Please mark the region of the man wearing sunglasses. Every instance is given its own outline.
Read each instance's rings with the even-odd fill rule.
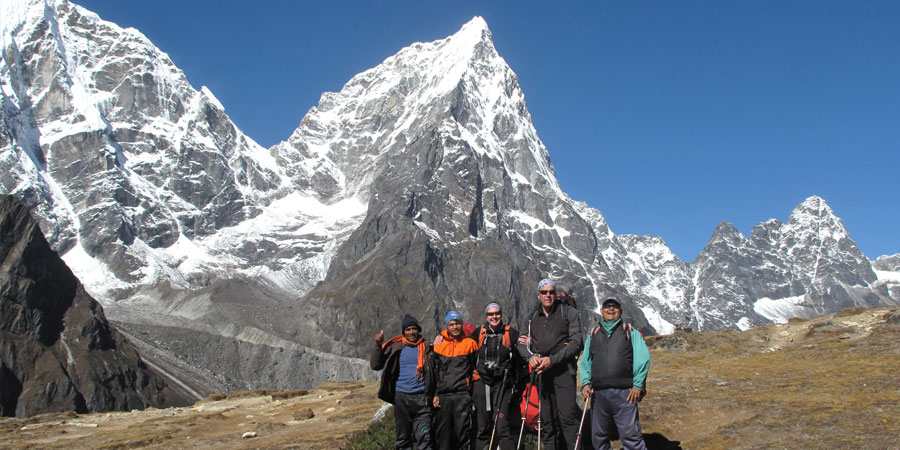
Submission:
[[[515,443],[508,418],[513,386],[524,363],[516,344],[520,334],[515,328],[503,324],[501,308],[498,303],[489,303],[485,309],[485,323],[474,331],[472,337],[478,341],[479,348],[476,360],[475,380],[473,386],[473,399],[476,409],[477,431],[475,448],[479,450],[487,448],[493,435],[494,449],[498,443],[501,450],[511,450],[515,448]]]
[[[650,353],[639,330],[626,330],[621,320],[622,306],[618,296],[610,295],[604,299],[601,310],[602,320],[599,327],[595,328],[587,338],[579,369],[582,382],[582,394],[585,399],[592,398],[592,441],[594,449],[610,449],[610,439],[617,431],[625,449],[646,449],[638,418],[638,405],[649,369]]]
[[[582,349],[583,343],[583,336],[577,309],[557,300],[555,281],[545,278],[538,283],[538,295],[539,305],[528,322],[528,336],[519,340],[520,352],[524,355],[530,355],[528,362],[532,370],[540,374],[539,393],[541,405],[541,440],[547,450],[574,448],[580,421],[580,411],[576,402],[577,389],[575,377],[576,373],[576,360]]]

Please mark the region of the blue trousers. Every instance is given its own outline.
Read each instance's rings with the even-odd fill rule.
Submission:
[[[639,421],[637,405],[629,402],[627,399],[630,389],[598,389],[594,391],[592,409],[592,441],[594,449],[605,450],[610,449],[610,437],[617,429],[624,448],[628,450],[635,449],[642,450],[647,448],[643,439]]]

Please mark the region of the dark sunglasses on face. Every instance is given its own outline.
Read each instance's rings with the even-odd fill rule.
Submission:
[[[555,295],[557,291],[553,290],[542,290],[538,292],[540,293],[538,294],[547,295]]]
[[[500,312],[490,312],[486,313],[487,318],[488,317],[497,316],[501,316],[502,313]]]

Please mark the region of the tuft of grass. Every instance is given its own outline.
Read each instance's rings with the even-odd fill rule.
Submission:
[[[271,396],[273,400],[286,399],[308,395],[310,391],[306,390],[279,390],[255,389],[254,390],[244,391],[237,391],[229,393],[214,393],[207,396],[207,401],[219,401],[229,399],[248,398],[268,396]]]
[[[365,430],[355,433],[349,437],[345,445],[339,447],[343,450],[389,450],[394,449],[396,444],[395,425],[393,413],[393,408],[390,408],[381,419],[370,424]],[[523,440],[522,450],[533,450],[537,449],[537,439],[535,433],[526,433]],[[517,439],[517,432],[512,436]]]
[[[395,448],[396,441],[393,408],[390,408],[381,419],[373,422],[365,429],[350,436],[345,446],[340,447],[344,450],[389,450]]]
[[[309,390],[289,390],[287,391],[270,391],[270,395],[272,396],[273,400],[284,399],[288,399],[303,396],[309,395]]]

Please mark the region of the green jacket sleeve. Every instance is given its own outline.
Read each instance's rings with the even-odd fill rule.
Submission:
[[[592,357],[590,352],[592,336],[587,332],[587,336],[579,364],[579,374],[581,382],[581,386],[587,385],[591,382],[592,362]]]
[[[637,329],[633,329],[631,333],[631,338],[633,353],[633,387],[637,389],[642,389],[648,373],[649,372],[650,358],[649,350],[641,334]]]

